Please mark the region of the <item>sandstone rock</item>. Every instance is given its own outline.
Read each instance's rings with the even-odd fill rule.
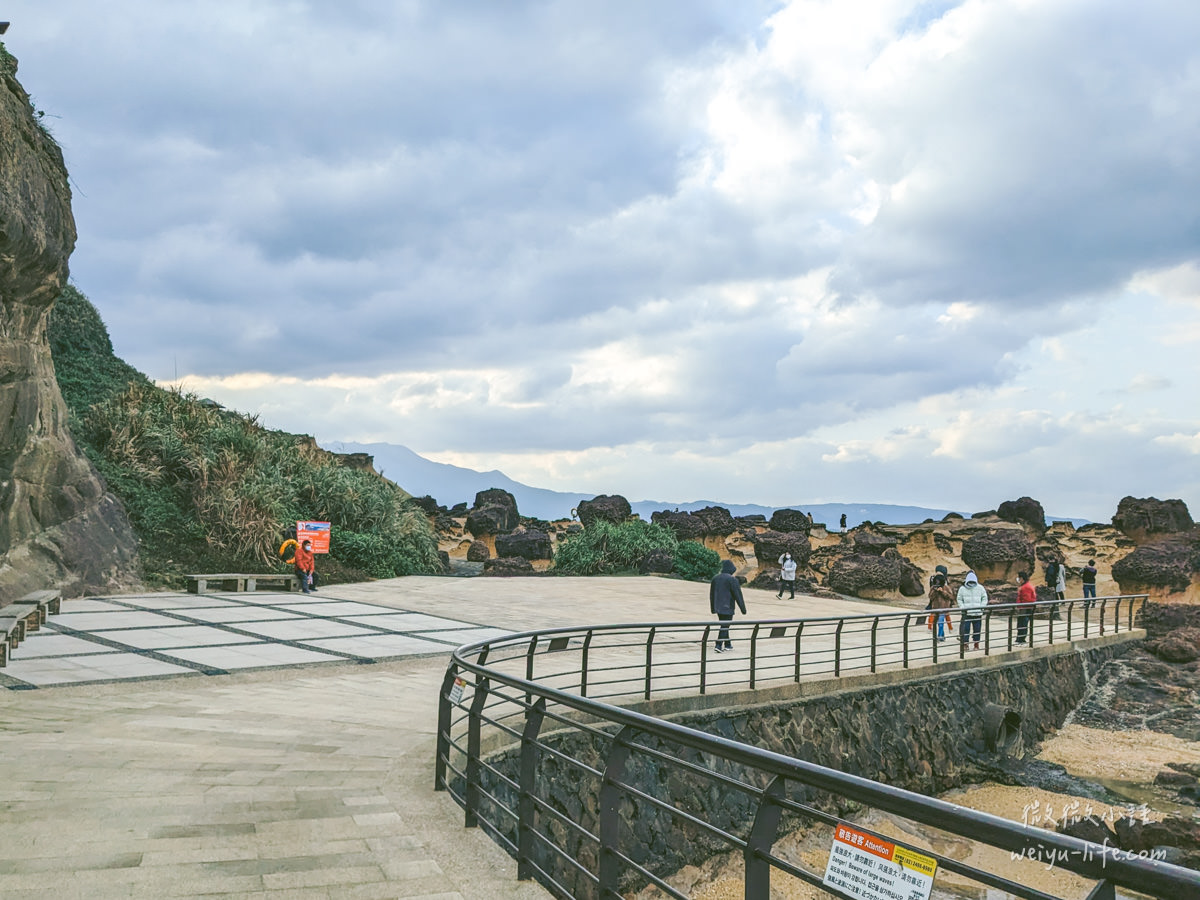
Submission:
[[[1034,533],[1040,535],[1046,531],[1046,519],[1043,507],[1039,502],[1027,496],[1024,496],[1015,501],[1006,501],[1001,503],[997,510],[997,516],[1002,520],[1022,525]]]
[[[618,495],[598,495],[594,499],[581,501],[577,506],[576,513],[580,522],[586,528],[596,521],[604,521],[614,524],[619,524],[627,520],[633,513],[629,502],[625,497]]]
[[[810,541],[803,532],[786,533],[768,530],[764,532],[754,534],[751,538],[755,549],[755,554],[762,565],[777,566],[779,556],[788,551],[796,561],[798,566],[806,565],[812,552]]]
[[[472,542],[467,552],[466,557],[467,561],[472,562],[485,562],[491,558],[491,553],[487,543],[483,541],[477,540]]]
[[[852,537],[854,552],[860,554],[867,554],[882,555],[886,550],[896,548],[898,544],[897,538],[873,533],[868,531],[856,531]]]
[[[442,568],[443,572],[449,572],[451,569],[450,557],[448,551],[443,550],[439,550],[438,555]]]
[[[753,514],[751,515],[735,517],[734,519],[735,525],[744,528],[767,527],[767,520],[765,516],[760,514]]]
[[[466,528],[475,537],[509,533],[519,525],[519,516],[516,501],[512,494],[504,490],[492,488],[477,493],[474,506],[467,514]]]
[[[780,509],[774,511],[771,516],[769,526],[771,530],[785,533],[802,531],[807,535],[812,527],[808,518],[803,512],[791,509]]]
[[[1165,770],[1157,773],[1154,779],[1154,784],[1175,787],[1197,783],[1197,777],[1191,773],[1169,770]]]
[[[668,550],[659,548],[650,551],[643,560],[639,568],[640,574],[666,574],[674,571],[674,555]]]
[[[840,558],[833,565],[826,580],[827,587],[844,594],[876,599],[899,590],[901,565],[899,561],[878,556],[861,554],[851,554]]]
[[[1128,495],[1119,502],[1117,511],[1111,520],[1114,526],[1139,543],[1164,535],[1190,531],[1195,526],[1186,505],[1182,500],[1174,499],[1161,501],[1156,498],[1135,498]]]
[[[1171,536],[1141,546],[1115,563],[1112,568],[1113,578],[1118,582],[1122,593],[1137,593],[1149,588],[1164,588],[1170,591],[1185,591],[1192,582],[1193,576],[1200,574],[1200,533],[1194,532],[1188,534]]]
[[[1175,663],[1186,663],[1200,659],[1200,629],[1194,628],[1180,628],[1162,637],[1145,642],[1145,649],[1164,661]]]
[[[426,495],[421,497],[413,497],[411,501],[414,505],[421,509],[425,514],[431,517],[435,517],[445,512],[444,508],[440,507],[436,500],[432,496]]]
[[[553,558],[552,544],[548,535],[542,531],[532,530],[525,530],[506,535],[497,535],[495,543],[498,557],[507,558],[520,558],[528,560],[548,560]]]
[[[0,301],[4,322],[0,332],[0,605],[34,589],[58,587],[68,596],[123,588],[133,582],[137,543],[121,503],[108,493],[89,462],[79,452],[67,429],[67,411],[58,388],[46,334],[46,315],[67,280],[67,263],[76,238],[67,173],[60,150],[36,120],[27,94],[16,79],[16,61],[0,48]]]
[[[530,560],[520,558],[498,558],[489,560],[484,563],[483,574],[493,576],[528,576],[536,573]]]
[[[468,511],[467,505],[465,501],[457,504],[449,510],[449,514],[453,517],[463,517],[467,515]]]
[[[900,576],[899,589],[901,594],[906,597],[919,597],[925,594],[924,576],[921,570],[905,557],[900,558]]]
[[[730,511],[725,508],[717,506],[711,506],[691,512],[691,515],[703,523],[703,535],[717,537],[726,536],[734,533],[737,529]]]
[[[665,510],[653,512],[651,516],[651,522],[664,526],[672,531],[679,540],[697,539],[703,537],[705,532],[704,523],[699,519],[686,512],[674,512]]]
[[[1035,560],[1034,545],[1025,537],[1024,533],[1015,529],[990,529],[968,538],[962,545],[962,562],[975,571],[981,582],[1015,582],[1018,571],[1033,572]]]

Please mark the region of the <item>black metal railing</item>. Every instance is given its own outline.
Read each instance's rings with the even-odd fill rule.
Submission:
[[[1022,877],[1048,862],[1076,877],[1075,895],[1113,899],[1117,886],[1160,897],[1200,897],[1200,873],[959,806],[616,706],[597,697],[639,699],[785,682],[820,675],[933,664],[937,638],[913,640],[914,620],[927,632],[926,613],[736,624],[746,653],[707,661],[712,623],[664,623],[556,630],[507,637],[462,648],[453,655],[440,696],[436,788],[448,791],[466,812],[466,825],[482,827],[517,859],[519,878],[534,877],[558,897],[619,897],[645,889],[666,897],[688,897],[672,876],[686,865],[725,853],[740,857],[746,898],[766,900],[772,880],[794,879],[820,887],[831,896],[852,897],[828,881],[805,857],[775,848],[782,829],[831,832],[863,807],[937,830],[947,838],[982,843],[1011,853],[1012,865],[987,869],[931,850],[913,850],[936,862],[940,879],[1005,890],[1013,897],[1051,900],[1056,896],[1022,882]],[[1036,641],[1049,644],[1130,630],[1144,596],[1105,598],[1076,620],[1066,601],[1038,606],[1061,608],[1060,619],[1034,619]],[[983,653],[1011,645],[1010,613],[1029,614],[1029,605],[987,609]]]

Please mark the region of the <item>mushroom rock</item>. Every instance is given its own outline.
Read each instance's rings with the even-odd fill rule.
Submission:
[[[0,534],[0,605],[35,589],[57,587],[69,595],[118,589],[134,582],[137,543],[122,503],[107,491],[91,464],[79,451],[69,433],[67,411],[56,381],[47,334],[47,317],[68,276],[68,260],[76,239],[68,177],[61,151],[37,121],[27,94],[16,79],[17,62],[0,44],[0,316]]]
[[[1021,530],[1010,528],[992,529],[976,534],[964,541],[961,553],[962,562],[975,571],[981,582],[1015,582],[1018,571],[1034,572],[1035,548]]]
[[[472,562],[485,562],[491,558],[491,552],[487,543],[483,541],[478,540],[471,542],[466,554],[467,561]]]
[[[698,539],[704,538],[705,528],[704,522],[688,513],[664,510],[653,512],[651,516],[652,523],[659,524],[671,530],[678,540]]]
[[[799,566],[807,565],[812,551],[810,542],[806,535],[801,532],[792,532],[786,533],[768,530],[751,536],[757,558],[762,566],[778,567],[778,557],[786,552],[790,553]]]
[[[466,529],[475,537],[510,533],[518,526],[520,519],[515,498],[512,494],[501,489],[492,488],[477,493],[474,505],[467,514]]]
[[[901,564],[897,559],[867,554],[849,554],[838,559],[834,562],[826,579],[826,586],[841,593],[868,599],[890,599],[900,590]]]
[[[1112,574],[1122,593],[1149,593],[1152,599],[1189,602],[1200,600],[1200,528],[1189,533],[1170,536],[1139,547],[1113,565]]]
[[[1117,511],[1112,520],[1112,525],[1139,544],[1164,536],[1190,531],[1195,525],[1186,505],[1182,500],[1172,499],[1161,501],[1156,498],[1136,498],[1128,495],[1119,502]]]
[[[899,542],[897,538],[891,536],[881,535],[866,531],[857,531],[852,535],[853,549],[854,553],[862,554],[881,555],[887,550],[896,548]]]
[[[626,521],[632,514],[631,506],[627,499],[620,495],[600,495],[590,500],[580,501],[576,509],[578,518],[585,528],[590,526],[594,521],[603,521],[616,524]]]
[[[553,558],[552,544],[549,535],[541,531],[535,530],[526,530],[507,535],[498,535],[495,540],[496,548],[498,557],[514,558],[521,558],[529,560],[549,560]]]
[[[710,506],[702,509],[693,511],[691,515],[702,522],[705,536],[714,537],[722,537],[734,533],[737,529],[733,517],[728,509],[717,506]]]
[[[781,532],[797,532],[801,531],[808,534],[812,526],[808,518],[803,512],[792,509],[778,509],[772,513],[769,524],[771,530]]]
[[[1002,520],[1027,527],[1033,534],[1040,535],[1046,531],[1046,519],[1043,507],[1041,503],[1027,496],[1024,496],[1014,501],[1003,501],[997,509],[997,516]]]

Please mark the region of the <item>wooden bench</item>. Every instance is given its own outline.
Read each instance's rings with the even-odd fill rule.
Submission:
[[[6,666],[10,654],[26,637],[28,632],[39,630],[49,614],[57,614],[61,607],[61,592],[56,590],[43,590],[29,593],[13,603],[0,609],[0,634],[4,638],[0,643],[0,667]]]
[[[205,593],[214,585],[212,589],[227,592],[252,592],[258,590],[260,586],[269,585],[278,586],[288,592],[296,590],[298,585],[295,575],[291,573],[265,573],[249,574],[222,573],[202,575],[187,575],[187,590],[191,593]]]

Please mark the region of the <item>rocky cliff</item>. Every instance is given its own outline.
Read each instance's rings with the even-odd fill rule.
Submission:
[[[137,545],[121,504],[106,491],[89,462],[80,454],[67,429],[67,413],[56,381],[46,334],[47,315],[67,279],[69,257],[76,239],[68,177],[61,152],[37,120],[27,94],[16,79],[16,61],[0,46],[0,605],[34,589],[57,586],[70,595],[117,586],[130,580]]]

